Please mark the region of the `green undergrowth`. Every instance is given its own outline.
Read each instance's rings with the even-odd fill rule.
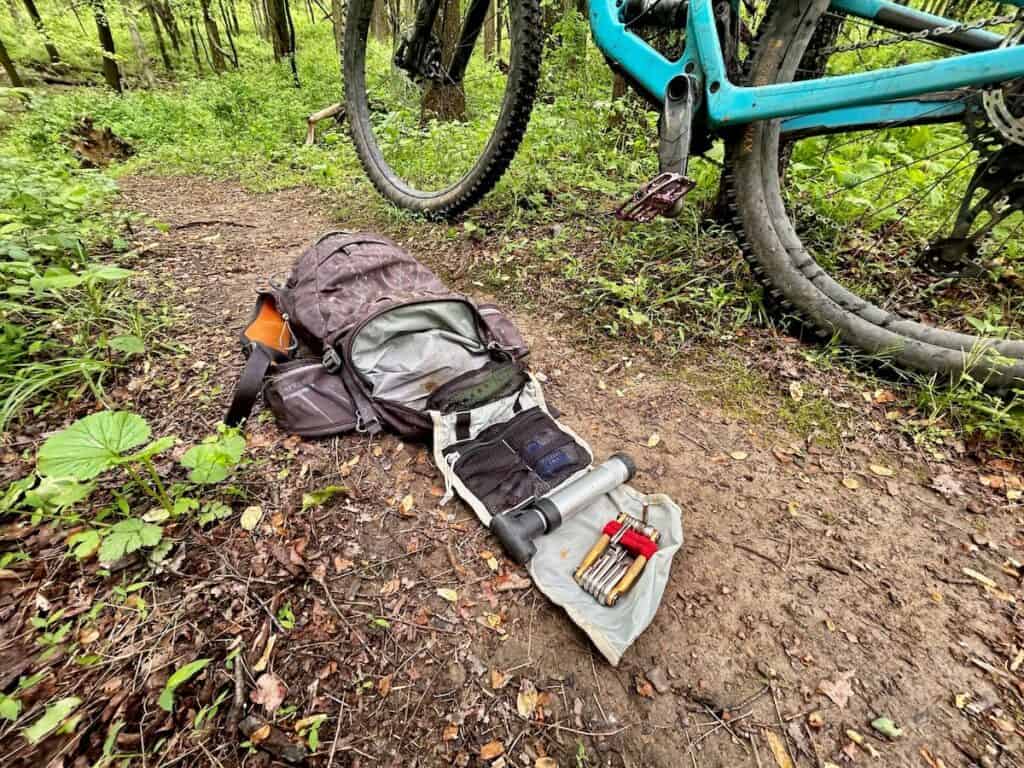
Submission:
[[[299,88],[294,87],[287,64],[276,64],[256,45],[250,19],[243,18],[242,69],[200,79],[183,74],[175,85],[115,95],[100,89],[35,90],[2,142],[20,157],[39,158],[62,154],[61,136],[85,114],[131,143],[136,155],[106,172],[107,178],[130,173],[192,174],[238,180],[254,191],[306,185],[326,191],[339,222],[386,227],[396,235],[468,247],[478,252],[466,277],[494,294],[528,303],[556,291],[600,333],[671,356],[711,351],[749,326],[770,324],[760,289],[739,257],[731,232],[702,221],[702,213],[716,198],[721,147],[690,166],[699,183],[681,219],[634,226],[614,222],[609,212],[656,172],[656,118],[633,97],[612,100],[611,74],[591,42],[583,18],[570,13],[559,23],[557,41],[546,52],[536,107],[522,148],[496,190],[460,220],[446,226],[423,221],[386,205],[365,178],[342,124],[321,123],[314,146],[303,146],[307,116],[342,97],[331,25],[297,17]],[[994,399],[969,379],[949,388],[921,378],[898,386],[902,399],[934,415],[923,428],[931,440],[940,422],[956,434],[977,434],[1018,441],[1024,434],[1014,403]],[[865,368],[855,355],[846,352],[819,360],[863,377]],[[999,313],[978,313],[977,322],[999,325]],[[813,428],[814,415],[796,414],[793,423]],[[876,288],[876,275],[864,273],[865,289]],[[814,184],[801,188],[814,200]]]

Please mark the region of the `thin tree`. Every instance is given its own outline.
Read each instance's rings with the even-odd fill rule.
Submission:
[[[494,55],[496,28],[495,22],[496,16],[493,0],[489,6],[484,25],[484,53],[487,60],[493,59]]]
[[[165,43],[164,38],[159,19],[155,10],[153,2],[145,0],[144,5],[151,24],[158,47],[165,69],[169,71],[173,71],[174,67]]]
[[[266,0],[266,8],[269,27],[275,60],[288,59],[290,63],[295,83],[298,88],[299,82],[295,57],[295,35],[288,0]]]
[[[144,81],[149,88],[155,87],[156,83],[148,53],[138,27],[136,10],[131,4],[131,0],[124,0],[123,6],[126,23],[128,27],[131,41],[137,57]]]
[[[442,120],[453,120],[462,119],[465,115],[465,93],[461,83],[432,83],[425,92],[421,108],[421,119],[426,120],[432,117]],[[450,65],[457,47],[461,30],[461,17],[459,0],[448,0],[442,10],[443,18],[439,19],[442,54],[442,61]]]
[[[210,5],[209,0],[200,0],[200,4],[204,25],[207,35],[207,39],[211,56],[211,65],[215,73],[222,73],[226,68],[226,62],[217,24],[210,11]]]
[[[203,70],[201,57],[200,55],[198,38],[194,16],[190,14],[188,17],[190,37],[191,37],[191,48],[193,59],[197,74],[201,74]]]
[[[345,0],[331,0],[331,17],[335,41],[335,46],[338,54],[340,71],[343,77],[343,50],[344,32],[346,20],[346,5]]]
[[[11,58],[10,57],[1,38],[0,40],[0,63],[5,71],[12,87],[18,88],[24,85]]]
[[[47,32],[43,21],[34,0],[23,0],[29,15],[35,27],[44,40],[44,45],[48,55],[52,64],[56,66],[61,64],[61,59],[57,49],[50,38]]]
[[[232,30],[232,23],[226,6],[224,0],[218,0],[222,20],[224,25],[224,29],[228,42],[233,66],[237,69],[239,66],[239,60]]]
[[[118,93],[123,92],[120,70],[116,58],[115,44],[103,0],[91,0],[95,20],[102,53],[102,67],[105,80],[110,87]]]
[[[180,54],[182,43],[182,33],[173,9],[170,4],[169,0],[149,0],[167,32],[169,38],[176,53]]]

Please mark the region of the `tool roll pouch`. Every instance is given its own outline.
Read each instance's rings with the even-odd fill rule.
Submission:
[[[610,664],[617,666],[623,654],[654,619],[668,582],[673,557],[683,544],[681,509],[665,494],[644,495],[627,485],[622,485],[567,520],[553,532],[533,540],[537,550],[526,567],[537,588],[553,602],[564,609],[572,621],[587,634]],[[601,605],[574,581],[574,571],[600,536],[605,525],[624,513],[642,520],[645,506],[648,522],[661,532],[657,551],[650,559],[634,586],[611,607]]]
[[[523,372],[522,386],[511,393],[470,409],[429,410],[433,424],[434,459],[445,479],[448,500],[455,492],[465,500],[484,524],[489,526],[492,517],[542,497],[566,484],[587,470],[593,461],[592,450],[582,438],[552,417],[544,400],[539,383]]]

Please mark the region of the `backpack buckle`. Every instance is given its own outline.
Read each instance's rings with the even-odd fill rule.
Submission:
[[[322,358],[322,364],[328,372],[334,374],[340,372],[342,365],[342,359],[338,354],[334,347],[328,347],[325,351]]]

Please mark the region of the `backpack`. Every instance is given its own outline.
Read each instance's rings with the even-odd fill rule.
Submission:
[[[432,421],[427,411],[458,400],[476,387],[511,389],[526,376],[521,362],[529,350],[516,326],[493,304],[480,304],[446,287],[434,273],[388,239],[376,234],[336,231],[325,234],[299,258],[285,284],[259,292],[253,315],[240,337],[247,360],[224,423],[235,427],[250,413],[261,392],[282,430],[305,437],[323,437],[353,430],[374,434],[385,428],[405,438],[424,438],[432,432]]]

